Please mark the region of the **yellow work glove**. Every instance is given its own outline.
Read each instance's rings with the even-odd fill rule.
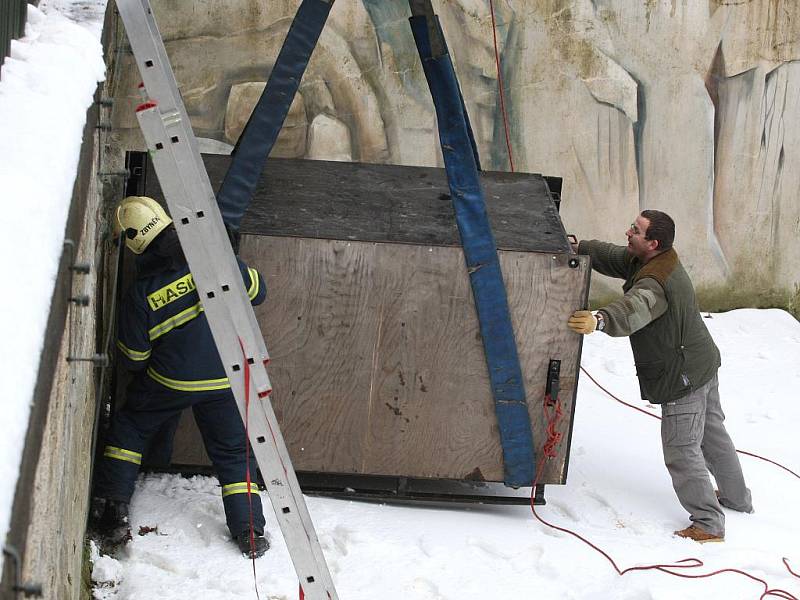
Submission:
[[[574,312],[568,321],[568,326],[575,332],[581,334],[589,334],[595,331],[597,326],[597,319],[589,310],[579,310]]]

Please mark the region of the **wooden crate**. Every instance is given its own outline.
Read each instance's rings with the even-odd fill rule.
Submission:
[[[268,370],[274,387],[272,402],[296,470],[310,472],[498,482],[503,480],[502,452],[477,318],[444,171],[440,169],[293,160],[270,160],[242,227],[241,258],[261,272],[267,284],[267,301],[255,310],[272,359]],[[548,187],[543,177],[529,174],[482,173],[482,180],[506,285],[525,384],[535,446],[539,452],[545,439],[543,401],[549,360],[561,360],[562,443],[539,479],[543,484],[566,482],[581,339],[565,326],[570,313],[586,304],[590,270],[587,258],[572,255]],[[196,465],[209,464],[191,420],[185,420],[177,435],[173,463]],[[206,164],[215,189],[222,182],[230,157],[205,156]],[[147,180],[146,193],[159,199],[160,193],[154,173]]]

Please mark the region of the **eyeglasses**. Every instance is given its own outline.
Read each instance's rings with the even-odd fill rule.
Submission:
[[[639,229],[635,223],[631,223],[628,231],[631,231],[633,235],[643,235],[644,240],[649,240],[649,239],[646,234],[642,234],[642,233]]]

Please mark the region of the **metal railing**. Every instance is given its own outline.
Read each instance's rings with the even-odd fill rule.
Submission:
[[[9,54],[11,41],[23,36],[25,27],[27,11],[27,0],[0,0],[0,54],[0,66]]]

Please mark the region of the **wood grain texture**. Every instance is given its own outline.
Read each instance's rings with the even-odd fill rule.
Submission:
[[[275,392],[272,398],[296,470],[450,479],[503,480],[502,453],[481,338],[444,170],[421,167],[270,159],[242,224],[242,256],[265,275],[269,298],[256,312],[272,358],[269,370]],[[561,398],[566,409],[561,428],[564,438],[557,458],[546,463],[542,483],[563,483],[566,478],[580,340],[563,325],[573,310],[585,306],[589,277],[586,259],[578,257],[579,268],[569,268],[568,241],[544,178],[535,174],[486,173],[480,175],[504,274],[526,388],[535,446],[540,449],[546,435],[542,406],[548,361],[553,358],[562,360]],[[180,464],[209,464],[193,421],[185,415],[177,434],[173,462]],[[213,187],[219,187],[231,157],[206,155],[204,159]],[[156,177],[146,177],[146,194],[159,199],[162,195]]]
[[[241,230],[244,234],[461,247],[445,169],[438,168],[289,159],[269,159],[242,221]],[[544,176],[527,173],[481,172],[479,176],[489,218],[498,249],[552,252],[569,252],[570,246]],[[213,187],[218,190],[230,164],[231,156],[202,155]],[[156,177],[147,176],[145,194],[163,202],[163,196]],[[152,165],[148,163],[146,170],[153,173]]]
[[[242,239],[242,258],[261,272],[267,283],[267,301],[255,310],[272,358],[269,370],[274,389],[272,401],[296,470],[432,478],[503,481],[502,454],[481,340],[462,252],[455,248],[351,242],[247,235]],[[542,407],[549,359],[561,359],[561,397],[565,413],[559,430],[565,435],[556,458],[546,463],[541,482],[565,483],[581,338],[567,330],[566,321],[572,311],[585,305],[589,279],[587,258],[545,253],[500,252],[525,383],[535,444],[540,449],[546,437]],[[181,463],[184,450],[178,446],[174,462]],[[568,267],[570,257],[578,259],[578,268]]]

